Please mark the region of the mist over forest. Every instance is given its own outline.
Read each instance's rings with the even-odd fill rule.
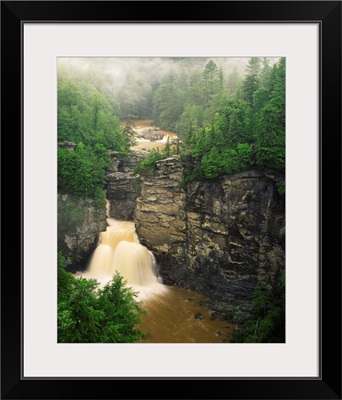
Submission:
[[[116,100],[118,108],[116,112],[120,118],[124,118],[129,114],[134,114],[141,118],[148,118],[152,116],[153,106],[153,93],[168,76],[172,76],[180,81],[188,89],[201,80],[201,74],[210,59],[201,57],[139,58],[122,58],[58,58],[58,73],[59,79],[72,80],[79,83],[86,82],[95,86],[97,90],[113,97],[112,101]],[[229,93],[233,93],[239,81],[245,76],[249,58],[223,58],[210,58],[222,71],[226,81],[226,87]],[[278,59],[273,58],[267,58],[269,65],[273,65]]]
[[[136,328],[144,311],[133,300],[134,295],[127,292],[119,275],[99,292],[95,282],[75,278],[68,272],[85,271],[100,232],[118,235],[123,229],[115,229],[117,222],[106,228],[106,217],[130,222],[131,240],[127,242],[126,232],[118,247],[99,244],[100,260],[93,269],[98,273],[104,269],[112,271],[118,269],[132,279],[131,271],[142,265],[152,271],[157,262],[151,261],[152,253],[157,257],[160,277],[173,285],[193,290],[212,299],[210,306],[220,314],[206,319],[238,323],[240,329],[225,339],[243,342],[284,342],[285,238],[285,58],[205,58],[201,57],[121,58],[58,58],[58,160],[59,342],[132,342],[140,340],[145,336]],[[224,333],[219,329],[209,340],[215,340]],[[120,264],[127,259],[131,260],[129,270]],[[146,287],[158,277],[155,270]],[[163,340],[158,324],[157,341]],[[119,305],[114,302],[119,298],[123,301]],[[140,257],[130,259],[136,252]],[[177,311],[178,304],[170,308]],[[166,320],[177,319],[174,315]]]
[[[94,145],[103,153],[108,149],[127,153],[134,143],[133,129],[120,129],[120,121],[133,122],[138,119],[150,119],[153,125],[178,135],[181,145],[177,147],[177,153],[181,152],[189,168],[188,179],[214,178],[220,174],[236,172],[252,165],[263,166],[282,173],[285,167],[285,59],[253,58],[85,58],[58,59],[58,140],[67,140],[84,145],[92,157]],[[166,154],[151,153],[147,163],[149,167]]]

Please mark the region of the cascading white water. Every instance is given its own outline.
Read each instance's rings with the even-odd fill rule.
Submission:
[[[120,274],[137,293],[137,301],[144,301],[144,308],[147,312],[140,327],[148,336],[140,342],[144,343],[183,343],[220,342],[220,337],[214,332],[227,332],[231,329],[228,323],[217,320],[211,320],[209,310],[199,306],[198,303],[206,298],[194,292],[175,287],[168,287],[158,282],[153,254],[145,247],[140,244],[133,222],[121,221],[108,218],[106,231],[100,233],[99,243],[94,252],[87,270],[78,275],[88,279],[93,278],[99,282],[101,287],[111,280],[117,270]],[[204,320],[195,320],[194,315],[199,312],[205,316]],[[107,215],[109,216],[109,205],[107,204]]]
[[[107,221],[108,225],[105,232],[100,232],[99,243],[92,256],[87,271],[79,274],[86,278],[93,278],[100,282],[100,287],[103,287],[113,276],[117,272],[123,277],[126,282],[140,293],[139,298],[148,297],[152,294],[156,294],[161,292],[167,290],[159,281],[156,272],[156,264],[153,254],[145,247],[140,244],[138,237],[135,231],[134,222],[120,221],[108,217]],[[109,206],[106,211],[109,213]]]
[[[157,141],[157,142],[166,143],[167,143],[168,140],[176,139],[178,138],[177,135],[173,134],[167,134],[169,135],[164,135],[162,139],[158,140]]]
[[[112,264],[117,271],[122,274],[129,284],[144,286],[148,286],[156,282],[157,278],[155,272],[153,255],[144,247],[139,244],[125,241],[121,241],[117,246],[115,250]]]

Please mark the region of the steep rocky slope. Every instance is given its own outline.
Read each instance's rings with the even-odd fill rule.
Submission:
[[[157,258],[161,275],[166,283],[180,284],[210,296],[215,302],[211,306],[232,315],[250,310],[250,302],[254,289],[258,282],[273,286],[285,267],[285,230],[284,199],[277,192],[275,177],[258,170],[250,170],[206,182],[195,182],[189,185],[186,193],[180,186],[184,167],[178,155],[158,162],[155,175],[141,176],[141,194],[137,201],[135,212],[135,224],[140,240],[154,252]]]

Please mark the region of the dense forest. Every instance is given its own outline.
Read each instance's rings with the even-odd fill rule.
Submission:
[[[133,128],[135,119],[150,119],[152,125],[177,134],[178,140],[167,142],[164,150],[151,149],[134,172],[154,171],[156,161],[176,153],[180,155],[185,165],[182,187],[195,180],[213,180],[224,174],[229,174],[253,167],[266,170],[278,176],[277,183],[279,195],[285,195],[285,58],[273,59],[253,57],[249,59],[191,58],[144,59],[119,60],[111,59],[59,60],[58,69],[58,181],[58,193],[93,199],[95,207],[104,207],[106,200],[106,175],[109,164],[109,149],[126,155],[134,143]],[[142,311],[132,293],[127,291],[119,277],[113,278],[111,285],[99,291],[95,282],[74,279],[65,272],[63,256],[59,252],[59,341],[124,341],[119,326],[127,325],[127,341],[137,341],[142,333],[133,329]],[[127,319],[108,327],[108,332],[101,329],[106,320],[104,311],[114,314],[118,311],[109,300],[113,291],[120,293],[126,309],[120,313]],[[64,203],[59,201],[59,215],[68,215],[68,221],[76,225],[82,219],[82,211],[76,206],[66,211]],[[85,320],[93,321],[84,332],[77,324],[79,312],[89,314]],[[83,310],[74,309],[76,295],[81,297]],[[281,297],[277,296],[277,316],[283,313]],[[260,307],[256,307],[257,320],[260,324]],[[69,150],[70,142],[76,144],[74,151]]]
[[[155,125],[178,134],[182,144],[177,148],[188,162],[190,179],[211,179],[223,174],[235,172],[253,165],[267,168],[275,172],[284,173],[285,169],[285,59],[281,58],[271,65],[269,59],[253,57],[248,62],[243,75],[236,68],[227,76],[216,62],[209,60],[205,65],[202,71],[198,71],[198,63],[193,70],[184,59],[178,61],[179,70],[166,72],[163,78],[158,84],[145,77],[146,81],[134,80],[133,73],[126,76],[127,88],[116,94],[114,87],[113,78],[87,69],[82,72],[72,69],[67,73],[61,68],[58,83],[58,140],[72,141],[80,145],[72,156],[61,148],[59,158],[59,186],[61,190],[72,191],[78,194],[95,195],[104,184],[104,171],[107,165],[106,150],[128,151],[133,139],[130,135],[130,130],[120,129],[119,121],[133,116],[137,118],[152,118]],[[150,153],[151,163],[159,156]],[[146,98],[141,94],[146,92]]]
[[[99,284],[95,279],[76,278],[70,273],[66,271],[62,254],[59,251],[58,256],[58,342],[63,343],[130,343],[138,340],[145,335],[135,326],[141,322],[141,316],[145,313],[140,302],[136,302],[136,292],[125,285],[122,277],[117,273],[103,289],[99,289]]]
[[[185,182],[197,179],[211,179],[223,174],[229,174],[256,165],[281,174],[285,173],[285,60],[281,59],[271,67],[267,59],[251,58],[247,66],[247,72],[244,79],[240,79],[236,70],[225,79],[222,70],[210,59],[201,74],[187,80],[185,76],[176,77],[170,73],[156,91],[153,100],[153,112],[154,122],[164,128],[178,133],[182,141],[181,153],[187,163]],[[145,168],[153,167],[155,160],[164,157],[152,150],[149,159],[141,166]],[[279,193],[284,194],[284,179],[279,184]]]

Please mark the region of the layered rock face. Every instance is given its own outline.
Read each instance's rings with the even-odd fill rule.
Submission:
[[[105,230],[107,225],[106,220],[106,211],[104,207],[100,209],[94,206],[92,199],[86,198],[81,198],[67,194],[58,194],[58,247],[62,252],[64,256],[69,262],[68,269],[71,271],[84,270],[92,253],[98,244],[99,233]]]
[[[180,186],[183,176],[183,168],[179,156],[175,155],[171,157],[157,162],[157,170],[156,174],[141,176],[141,196],[137,198],[137,202],[134,219],[138,235],[149,248],[160,255],[166,254],[180,258],[184,257],[184,250],[186,250],[187,229],[186,218],[186,196],[184,191]]]
[[[136,199],[140,193],[140,179],[132,173],[136,166],[144,157],[144,153],[136,152],[126,156],[116,152],[110,152],[110,158],[111,162],[108,170],[107,179],[107,198],[110,202],[110,216],[114,219],[132,221],[136,203]]]
[[[180,187],[183,169],[178,155],[158,162],[155,176],[146,176],[141,178],[141,195],[137,200],[135,215],[135,221],[137,232],[141,241],[155,252],[163,279],[165,283],[180,284],[211,297],[215,304],[209,305],[214,309],[232,314],[249,310],[254,289],[258,282],[273,286],[285,267],[285,232],[284,199],[278,195],[274,177],[257,170],[252,170],[225,176],[209,182],[196,182],[189,185],[186,193]]]

